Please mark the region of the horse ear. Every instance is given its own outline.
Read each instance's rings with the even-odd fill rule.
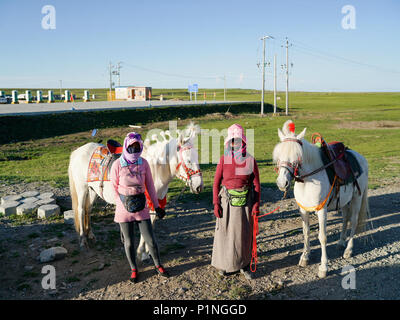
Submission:
[[[300,140],[304,138],[306,133],[306,128],[304,128],[302,132],[297,136],[297,139]]]
[[[178,141],[178,146],[183,146],[185,141],[184,132],[179,132]]]
[[[285,136],[279,128],[278,129],[278,135],[281,141],[283,141],[285,138]]]

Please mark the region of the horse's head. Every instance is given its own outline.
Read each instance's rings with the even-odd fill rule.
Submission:
[[[306,132],[306,128],[298,135],[295,134],[295,126],[292,120],[289,120],[284,123],[282,130],[278,129],[278,135],[281,142],[275,146],[273,153],[273,159],[276,164],[276,170],[278,174],[278,177],[276,181],[278,188],[282,191],[286,191],[289,189],[291,182],[296,175],[298,175],[298,171],[303,161],[303,150],[302,146],[303,142],[301,141],[304,137]]]
[[[177,141],[177,148],[178,164],[176,170],[176,176],[183,181],[190,187],[190,192],[198,194],[204,189],[202,174],[200,169],[198,157],[198,153],[194,145],[194,139],[200,130],[199,126],[195,125],[191,123],[185,130],[179,132],[179,135]]]

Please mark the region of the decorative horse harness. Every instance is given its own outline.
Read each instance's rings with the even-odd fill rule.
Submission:
[[[179,162],[176,167],[176,171],[178,172],[178,178],[188,184],[191,180],[191,177],[195,175],[202,175],[201,171],[200,169],[196,170],[194,170],[188,167],[184,161],[183,158],[182,152],[185,150],[189,150],[193,148],[192,144],[189,146],[184,147],[182,146],[178,146],[178,158]],[[186,177],[179,174],[179,169],[181,165],[186,174]]]
[[[304,179],[317,173],[327,169],[327,168],[332,166],[338,161],[342,159],[345,155],[345,150],[338,155],[328,163],[317,169],[307,174],[299,175],[299,168],[301,168],[301,158],[294,162],[282,161],[278,161],[275,170],[278,173],[280,168],[285,168],[296,182],[304,183]],[[319,205],[312,207],[306,207],[302,205],[296,201],[298,205],[302,208],[307,211],[316,211],[320,210],[324,207],[330,196],[332,192],[335,185],[336,185],[336,194],[339,195],[340,184],[335,183],[338,181],[338,176],[335,172],[335,176],[331,187],[329,192],[327,196]],[[287,138],[281,142],[297,142],[302,148],[303,144],[300,140],[295,138]],[[355,179],[354,183],[358,189],[360,196],[361,194],[360,188],[358,184],[357,179]],[[338,195],[337,205],[338,209],[339,196]],[[328,204],[329,205],[333,198],[332,197]],[[353,175],[354,177],[354,172],[351,172]]]

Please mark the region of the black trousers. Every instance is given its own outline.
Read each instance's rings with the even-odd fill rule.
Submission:
[[[150,219],[144,220],[119,223],[121,231],[123,237],[123,241],[127,258],[132,270],[133,269],[137,269],[136,264],[136,254],[134,240],[134,235],[135,223],[139,228],[140,232],[149,248],[149,251],[155,265],[156,266],[160,266],[159,250],[155,239]]]

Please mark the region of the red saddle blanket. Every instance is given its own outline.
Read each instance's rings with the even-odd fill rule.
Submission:
[[[89,162],[87,177],[87,182],[100,181],[109,181],[108,171],[108,165],[112,156],[111,152],[109,151],[107,147],[103,146],[99,146],[94,151]]]

